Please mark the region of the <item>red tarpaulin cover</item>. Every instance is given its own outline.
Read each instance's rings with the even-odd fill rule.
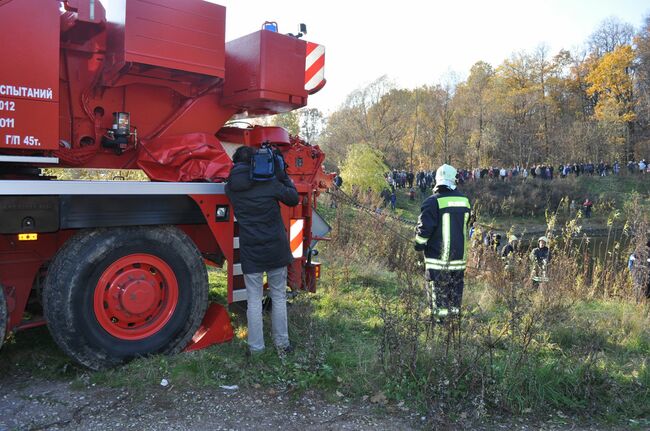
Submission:
[[[138,165],[153,181],[172,181],[176,182],[207,181],[219,182],[225,181],[232,167],[232,162],[218,139],[212,135],[204,133],[193,133],[184,135],[155,138],[150,140],[142,140],[138,158]]]

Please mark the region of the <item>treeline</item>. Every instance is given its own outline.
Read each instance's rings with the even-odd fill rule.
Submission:
[[[614,18],[606,19],[587,40],[582,50],[552,53],[543,45],[529,52],[517,52],[496,67],[483,61],[474,63],[465,81],[459,82],[451,78],[446,82],[411,90],[398,88],[385,76],[350,94],[340,108],[328,117],[321,134],[318,111],[313,110],[278,119],[278,123],[307,133],[310,138],[325,147],[330,167],[341,165],[351,145],[365,143],[378,150],[389,166],[410,169],[429,168],[443,161],[467,168],[494,165],[522,165],[584,161],[624,161],[650,158],[650,15],[639,30]]]

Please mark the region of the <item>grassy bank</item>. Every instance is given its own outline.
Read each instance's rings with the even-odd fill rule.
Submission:
[[[614,211],[625,212],[631,201],[638,200],[644,211],[650,211],[650,175],[622,175],[620,176],[599,177],[591,176],[571,177],[549,181],[530,178],[526,180],[520,179],[512,181],[486,180],[465,183],[458,188],[469,197],[479,215],[479,220],[484,224],[507,230],[513,225],[521,227],[531,227],[546,223],[547,212],[557,213],[560,220],[564,221],[572,216],[569,207],[571,200],[574,200],[578,209],[587,196],[594,202],[592,219],[582,222],[587,226],[600,226],[606,223]],[[397,189],[397,207],[394,213],[409,220],[416,221],[419,213],[422,197],[418,190],[415,201],[411,201],[406,190]]]

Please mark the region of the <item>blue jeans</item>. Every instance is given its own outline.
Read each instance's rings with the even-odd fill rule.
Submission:
[[[286,300],[287,276],[287,266],[267,271],[267,278],[272,305],[271,318],[272,331],[271,332],[273,341],[276,347],[283,348],[289,346]],[[262,310],[263,288],[263,273],[244,274],[248,301],[247,308],[248,334],[248,341],[249,349],[253,352],[259,352],[264,350],[263,321]]]

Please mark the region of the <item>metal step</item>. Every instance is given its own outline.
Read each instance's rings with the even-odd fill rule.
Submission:
[[[19,163],[42,164],[58,164],[60,160],[56,157],[27,156],[1,155],[0,156],[0,163]]]
[[[0,195],[177,195],[210,194],[220,195],[225,193],[223,183],[156,182],[120,181],[50,181],[18,180],[0,180]]]

